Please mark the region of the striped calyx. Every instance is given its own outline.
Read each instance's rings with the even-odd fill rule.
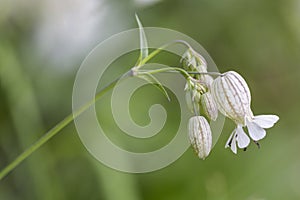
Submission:
[[[215,121],[217,119],[218,115],[218,109],[216,104],[210,92],[207,92],[202,95],[201,94],[200,103],[203,109],[205,115],[211,120]]]
[[[246,82],[241,75],[233,71],[229,71],[216,78],[213,83],[211,89],[212,95],[221,113],[234,121],[238,124],[245,125],[245,117],[247,116],[251,117],[253,116],[252,112],[250,108],[251,98],[250,91]]]
[[[195,116],[191,118],[190,117],[188,129],[189,131],[189,139],[193,148],[197,154],[199,158],[204,159],[208,156],[211,150],[212,146],[212,135],[210,127],[207,121],[204,117],[200,116]]]

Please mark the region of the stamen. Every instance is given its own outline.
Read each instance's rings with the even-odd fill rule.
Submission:
[[[229,141],[228,145],[230,148],[233,140],[233,137],[231,137],[231,139]]]
[[[259,145],[258,141],[253,141],[258,147],[260,150],[260,143]]]

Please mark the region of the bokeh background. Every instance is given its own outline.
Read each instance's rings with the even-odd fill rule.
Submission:
[[[0,168],[4,167],[28,146],[33,143],[43,134],[71,112],[72,88],[76,73],[83,59],[94,46],[114,33],[137,27],[134,14],[137,13],[145,26],[162,27],[173,29],[185,33],[199,42],[209,53],[221,71],[236,70],[244,76],[252,91],[252,107],[255,114],[274,113],[280,116],[280,121],[268,132],[259,150],[253,143],[246,152],[240,151],[237,156],[223,146],[234,127],[233,123],[227,119],[222,135],[209,156],[205,161],[199,160],[191,148],[173,164],[161,170],[145,174],[127,174],[116,171],[102,165],[93,159],[81,143],[73,124],[69,125],[36,152],[0,182],[0,200],[17,199],[37,199],[41,200],[84,199],[124,200],[151,199],[245,199],[249,200],[276,199],[300,199],[300,143],[299,106],[300,94],[299,90],[300,68],[300,0],[294,0],[160,0],[25,0],[1,0],[0,5]],[[161,94],[151,87],[145,86],[133,96],[131,109],[133,118],[140,125],[150,123],[147,113],[150,105],[154,103],[162,103],[168,111],[172,111],[166,128],[161,131],[163,136],[152,139],[147,145],[156,144],[150,148],[160,147],[171,139],[173,130],[177,128],[178,118],[175,111],[179,105],[174,102],[168,103]],[[109,95],[97,103],[99,121],[112,133],[110,137],[117,143],[121,143],[130,150],[142,151],[147,150],[143,142],[138,143],[122,136],[121,131],[115,126],[108,106],[109,102]],[[116,62],[110,72],[115,76],[122,71],[120,67],[129,69],[133,64],[138,53],[133,53]],[[171,64],[178,63],[179,59],[167,55],[160,58],[163,62]]]

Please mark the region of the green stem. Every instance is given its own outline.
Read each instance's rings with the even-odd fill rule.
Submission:
[[[145,58],[139,63],[139,66],[141,66],[148,62],[151,59],[161,52],[163,50],[172,45],[177,44],[182,44],[186,46],[187,48],[191,48],[191,46],[186,42],[182,40],[175,40],[173,41],[168,43],[155,50],[152,52]]]
[[[191,77],[184,69],[177,67],[167,67],[158,69],[150,70],[138,70],[137,73],[138,75],[147,74],[153,74],[165,72],[178,72],[182,74],[185,78],[191,78]]]
[[[188,74],[194,74],[198,75],[196,74],[203,75],[207,75],[218,76],[222,76],[222,74],[218,72],[193,72],[187,71]]]
[[[112,89],[116,84],[119,80],[123,80],[124,79],[120,77],[115,80],[109,84],[96,94],[95,98],[88,102],[76,111],[72,113],[69,115],[50,130],[36,142],[33,144],[27,149],[22,153],[13,161],[0,172],[0,180],[1,180],[10,172],[14,169],[23,161],[28,157],[35,151],[49,140],[65,127],[86,110],[98,100],[106,93]],[[131,75],[131,71],[129,71],[125,76],[121,76],[125,78]]]
[[[0,83],[6,96],[12,122],[14,125],[17,138],[16,142],[20,145],[21,149],[25,149],[35,141],[36,137],[40,137],[40,133],[44,128],[41,118],[41,113],[37,105],[37,100],[29,76],[21,67],[19,58],[17,55],[17,47],[8,41],[5,41],[0,48],[0,57],[2,58],[0,61]],[[64,194],[62,191],[63,187],[59,181],[57,174],[50,175],[48,172],[54,160],[53,154],[47,147],[40,150],[42,151],[32,159],[28,161],[24,167],[26,173],[23,174],[16,178],[20,180],[27,176],[31,177],[31,184],[23,186],[24,190],[28,190],[31,186],[35,188],[30,194],[30,196],[34,196],[38,199],[48,200],[57,199],[64,199]],[[44,157],[48,158],[44,162],[40,162]],[[24,120],[24,113],[26,113],[27,120]],[[20,96],[22,96],[22,101],[20,101]]]
[[[177,73],[179,72],[185,76],[186,77],[191,77],[187,75],[193,74],[200,75],[208,75],[217,76],[221,76],[224,74],[217,72],[198,72],[186,71],[181,68],[177,67],[167,67],[169,68],[165,68],[153,70],[138,70],[138,73],[141,74],[145,73],[149,73],[153,74],[163,72],[173,73]]]

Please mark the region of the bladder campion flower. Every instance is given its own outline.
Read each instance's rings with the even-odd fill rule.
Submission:
[[[264,129],[272,127],[279,119],[279,117],[275,115],[262,115],[254,116],[252,112],[250,107],[251,101],[251,96],[249,88],[246,82],[241,75],[233,71],[230,71],[223,74],[215,79],[212,85],[212,93],[217,105],[220,112],[226,116],[231,119],[237,124],[237,128],[233,132],[229,138],[227,142],[225,147],[231,147],[231,150],[235,153],[237,153],[236,144],[237,144],[239,148],[245,148],[250,144],[250,140],[246,133],[244,132],[243,127],[247,127],[249,135],[254,142],[256,142],[262,139],[266,136],[266,132]]]
[[[192,146],[197,154],[199,158],[204,159],[208,156],[211,150],[212,146],[212,135],[210,127],[206,119],[202,116],[193,116],[189,121],[188,129],[189,135],[189,139]]]

